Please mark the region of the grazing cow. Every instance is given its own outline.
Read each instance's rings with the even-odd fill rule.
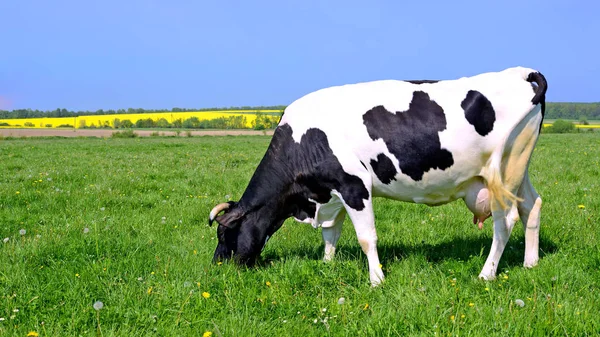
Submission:
[[[377,238],[374,220],[372,197],[381,197],[433,206],[443,204],[462,198],[474,215],[474,221],[480,224],[490,215],[493,219],[493,239],[490,253],[479,276],[484,279],[493,279],[501,256],[515,222],[519,217],[523,222],[526,238],[524,267],[537,265],[541,200],[528,178],[528,164],[540,131],[545,106],[546,80],[538,71],[517,66],[500,72],[443,81],[402,81],[388,80],[333,87],[313,92],[294,102],[285,111],[266,152],[240,200],[217,205],[210,213],[209,222],[218,221],[218,244],[214,254],[214,260],[231,259],[243,264],[253,264],[269,239],[289,216],[321,228],[325,246],[325,261],[333,257],[346,213],[353,223],[360,245],[368,260],[371,284],[375,286],[384,279],[376,247]]]

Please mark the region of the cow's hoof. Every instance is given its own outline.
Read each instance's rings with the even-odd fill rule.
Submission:
[[[480,274],[479,274],[478,278],[485,281],[491,281],[495,279],[495,275],[491,275],[482,273]]]

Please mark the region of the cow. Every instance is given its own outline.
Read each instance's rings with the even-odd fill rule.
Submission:
[[[494,279],[500,258],[516,221],[521,218],[525,233],[525,267],[533,267],[538,263],[540,211],[542,200],[532,185],[528,173],[529,162],[540,131],[545,110],[546,79],[539,71],[522,67],[452,80],[433,81],[429,80],[413,81],[383,80],[331,87],[313,92],[297,100],[286,108],[264,155],[239,201],[232,201],[214,206],[209,215],[209,224],[216,220],[218,243],[212,261],[232,259],[242,265],[253,265],[270,238],[290,216],[321,228],[325,245],[324,260],[329,262],[333,258],[344,220],[347,214],[354,226],[358,241],[367,258],[371,285],[376,286],[384,280],[376,245],[377,239],[372,200],[376,197],[436,206],[462,198],[480,226],[487,217],[493,218],[493,238],[490,251],[479,277],[486,280]]]

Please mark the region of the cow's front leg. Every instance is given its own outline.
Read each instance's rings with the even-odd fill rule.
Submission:
[[[332,260],[335,254],[336,246],[342,230],[342,225],[346,215],[346,211],[343,209],[341,209],[333,221],[323,223],[322,228],[322,236],[325,244],[324,261],[328,262]]]
[[[515,223],[519,218],[519,217],[516,205],[513,205],[509,211],[507,212],[499,208],[496,210],[492,211],[493,225],[493,240],[489,255],[479,276],[479,278],[486,280],[492,280],[495,278],[498,265],[500,259],[506,246]]]
[[[367,257],[369,268],[371,286],[378,286],[384,279],[384,275],[381,267],[376,245],[377,243],[377,236],[375,228],[372,202],[372,198],[364,201],[365,207],[359,211],[346,206],[346,209],[355,229],[360,246]]]

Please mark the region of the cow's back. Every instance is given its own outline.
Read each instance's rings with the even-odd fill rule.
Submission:
[[[488,73],[462,79],[419,84],[403,81],[390,80],[370,82],[327,88],[306,95],[289,106],[282,117],[281,124],[289,124],[293,131],[294,141],[299,142],[303,134],[310,128],[320,129],[326,134],[329,144],[345,171],[351,174],[368,169],[373,177],[372,185],[373,193],[403,200],[428,203],[443,203],[459,197],[461,185],[480,174],[493,151],[503,143],[513,129],[533,108],[531,100],[534,95],[531,85],[522,78],[534,70],[518,67],[495,73]]]

